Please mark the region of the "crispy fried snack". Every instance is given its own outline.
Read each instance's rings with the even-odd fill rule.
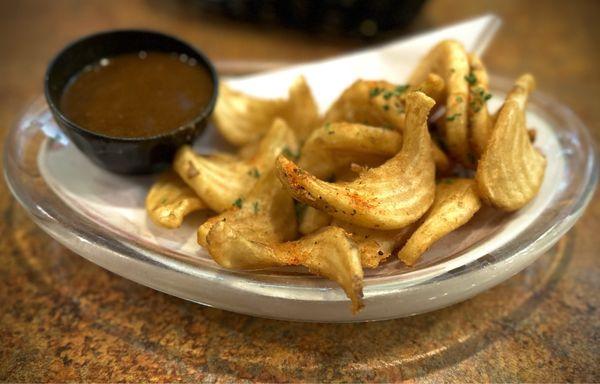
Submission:
[[[327,227],[293,242],[266,244],[241,236],[229,222],[219,221],[211,229],[207,237],[208,249],[215,261],[226,268],[241,269],[251,269],[290,265],[301,265],[307,267],[311,272],[325,277],[336,282],[342,287],[352,303],[352,310],[355,314],[363,307],[362,300],[362,287],[363,273],[356,244],[350,240],[342,229],[337,227]]]
[[[489,93],[489,78],[486,70],[483,64],[477,56],[470,54],[469,59],[471,75],[469,89],[469,120],[471,148],[476,157],[480,158],[485,149],[491,131],[493,127],[493,120],[489,113],[487,106],[487,100],[492,97]]]
[[[399,230],[378,230],[361,227],[338,220],[333,220],[332,225],[342,228],[349,234],[351,239],[357,244],[361,259],[362,268],[375,268],[378,266],[392,254],[392,252],[405,242],[412,229],[412,225]]]
[[[443,137],[451,155],[466,166],[472,166],[472,160],[470,154],[468,131],[468,107],[469,81],[470,77],[468,56],[464,48],[459,42],[452,40],[444,40],[436,45],[422,60],[409,79],[409,83],[413,85],[421,83],[432,72],[444,78],[446,89],[446,111]]]
[[[427,125],[428,114],[434,104],[433,100],[420,92],[414,92],[407,96],[406,132],[401,151],[381,166],[363,171],[353,182],[331,183],[320,180],[298,167],[291,161],[280,155],[277,159],[278,177],[295,199],[330,214],[336,218],[360,226],[377,229],[400,229],[419,219],[427,210],[433,202],[435,191],[435,167],[432,156],[432,146]]]
[[[337,123],[328,123],[313,132],[302,148],[299,162],[299,166],[321,179],[326,179],[332,176],[337,170],[350,166],[351,163],[368,164],[373,161],[379,160],[381,162],[397,153],[402,143],[401,135],[397,132],[392,130],[359,124],[341,122]]]
[[[480,195],[484,202],[506,211],[514,211],[526,205],[538,192],[543,181],[546,165],[546,159],[530,142],[525,122],[525,108],[528,97],[535,85],[534,79],[530,74],[520,76],[505,102],[500,111],[485,150],[478,164],[476,175],[476,179]]]
[[[340,122],[336,123],[327,123],[322,127],[314,131],[302,147],[298,166],[320,179],[326,179],[354,163],[358,165],[375,166],[379,165],[400,151],[402,144],[402,135],[397,131],[354,123]],[[443,173],[449,170],[451,166],[448,156],[433,142],[433,157],[438,171]]]
[[[213,121],[220,132],[232,144],[240,146],[259,140],[268,130],[275,118],[281,118],[285,120],[295,133],[298,139],[302,141],[320,124],[319,119],[318,108],[308,85],[303,77],[299,77],[291,86],[288,99],[263,99],[250,96],[232,89],[225,84],[221,84],[218,98],[213,115]]]
[[[215,261],[226,268],[239,269],[253,269],[289,265],[301,265],[306,267],[312,272],[326,277],[337,282],[344,290],[352,302],[353,312],[358,311],[361,307],[363,273],[357,247],[346,235],[342,228],[328,227],[296,241],[288,241],[295,235],[296,225],[293,200],[282,187],[273,172],[260,180],[255,187],[248,195],[241,207],[235,207],[205,222],[198,230],[198,242],[205,246]]]
[[[474,180],[470,179],[442,179],[436,188],[435,201],[421,223],[399,252],[398,256],[406,265],[412,266],[431,245],[444,236],[468,222],[476,212],[480,209],[481,205]]]
[[[185,217],[192,212],[208,208],[189,186],[188,186],[174,172],[170,171],[163,174],[152,186],[147,195],[145,203],[146,210],[152,221],[158,225],[171,229],[180,227]]]
[[[403,85],[397,86],[385,81],[373,81],[357,80],[348,88],[341,95],[325,114],[325,123],[346,122],[386,128],[392,128],[401,132],[405,126],[406,97],[410,92],[418,90],[433,98],[437,103],[441,101],[445,93],[445,84],[442,78],[434,74],[428,74],[420,83],[413,86]]]
[[[295,238],[297,233],[297,225],[293,200],[282,188],[272,170],[258,181],[247,196],[243,198],[234,206],[230,205],[226,211],[205,221],[199,228],[197,232],[197,240],[200,245],[207,247],[207,235],[213,225],[220,221],[236,222],[236,230],[242,235],[264,243],[289,241]]]
[[[398,96],[407,89],[403,87],[397,87],[390,83],[385,81],[373,81],[357,80],[341,94],[325,114],[325,123],[343,122],[356,123],[373,126],[392,128],[392,124],[399,125],[404,123],[400,121],[400,113],[403,109],[400,100]],[[387,107],[396,111],[396,119],[391,122],[388,119],[388,113],[382,108],[378,106],[375,102],[378,96],[384,97],[384,93],[392,105]]]
[[[297,147],[296,140],[292,131],[282,119],[276,119],[268,132],[261,141],[256,153],[248,159],[239,159],[235,161],[228,161],[195,154],[189,145],[180,148],[176,154],[173,167],[179,175],[211,209],[217,212],[222,212],[238,202],[254,185],[261,175],[269,172],[274,167],[274,159],[283,152],[290,152],[297,153]]]
[[[446,93],[446,84],[443,78],[438,75],[434,73],[429,73],[423,81],[415,86],[409,86],[409,92],[403,94],[401,97],[404,101],[406,99],[406,95],[413,91],[420,91],[424,93],[435,101],[436,105],[443,103]]]

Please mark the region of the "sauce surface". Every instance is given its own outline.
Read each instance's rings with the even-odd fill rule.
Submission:
[[[194,119],[210,101],[214,86],[209,71],[186,56],[159,52],[147,52],[142,51],[103,59],[99,62],[84,69],[72,79],[63,92],[60,102],[60,109],[69,119],[85,129],[109,136],[118,137],[148,137],[172,131]]]

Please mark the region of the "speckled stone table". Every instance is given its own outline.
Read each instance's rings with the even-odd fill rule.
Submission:
[[[330,381],[527,381],[531,382],[600,381],[600,271],[599,262],[600,200],[597,194],[586,213],[567,236],[529,268],[504,283],[468,301],[436,312],[399,320],[361,324],[304,324],[253,318],[185,302],[115,276],[61,247],[33,224],[0,181],[0,380],[13,382],[112,381]],[[39,94],[45,64],[55,51],[74,37],[101,29],[123,27],[146,27],[169,31],[204,48],[210,56],[221,62],[243,59],[253,60],[296,61],[325,57],[361,46],[359,42],[334,38],[317,40],[295,32],[275,33],[271,30],[206,17],[185,7],[190,1],[160,2],[156,0],[106,1],[41,1],[0,2],[0,134],[2,138],[28,101]],[[600,3],[592,1],[555,2],[537,1],[435,1],[430,1],[408,32],[420,31],[490,11],[496,12],[506,21],[486,58],[490,71],[514,77],[525,69],[536,74],[541,89],[571,106],[589,126],[597,140],[600,135],[598,96],[600,92],[600,29],[597,18]]]

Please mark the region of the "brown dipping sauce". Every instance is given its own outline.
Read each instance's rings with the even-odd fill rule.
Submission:
[[[61,97],[60,108],[67,118],[87,130],[113,137],[137,138],[150,137],[169,132],[191,121],[200,114],[210,100],[213,92],[213,85],[210,74],[205,68],[186,56],[159,52],[143,52],[127,54],[103,59],[98,63],[87,67],[73,78],[66,87]]]

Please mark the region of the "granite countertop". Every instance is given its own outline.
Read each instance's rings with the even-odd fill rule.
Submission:
[[[467,301],[436,312],[398,320],[360,324],[306,324],[254,318],[193,304],[152,290],[119,277],[70,252],[37,228],[10,194],[3,180],[0,184],[0,376],[1,382],[123,381],[389,381],[412,380],[420,382],[459,381],[600,381],[600,269],[597,257],[600,246],[600,200],[597,194],[579,222],[559,243],[530,267],[502,284]],[[171,32],[200,46],[221,63],[242,58],[281,61],[296,61],[325,57],[359,47],[359,42],[333,38],[318,41],[294,32],[279,34],[220,19],[207,20],[200,14],[185,11],[186,1],[160,2],[153,0],[67,2],[24,1],[0,3],[0,138],[4,136],[27,102],[41,93],[41,82],[47,60],[64,44],[75,37],[101,29],[123,27],[147,27]],[[573,108],[593,132],[596,141],[600,135],[598,96],[600,92],[598,2],[496,1],[429,1],[408,32],[421,31],[493,10],[506,21],[485,59],[491,72],[514,77],[525,70],[535,74],[540,88]]]

